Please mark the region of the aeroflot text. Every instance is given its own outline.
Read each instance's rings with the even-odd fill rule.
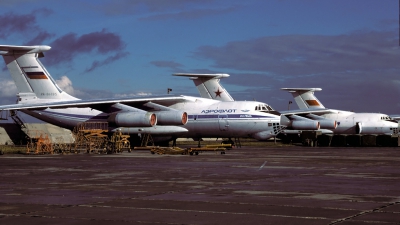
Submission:
[[[236,109],[218,109],[214,110],[202,110],[201,114],[202,113],[207,113],[205,114],[212,113],[235,113],[236,111]]]

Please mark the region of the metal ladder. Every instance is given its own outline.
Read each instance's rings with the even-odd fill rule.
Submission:
[[[26,129],[26,127],[24,121],[17,115],[17,111],[15,110],[10,110],[12,111],[8,111],[10,112],[10,116],[13,121],[22,128],[20,129],[22,130]]]

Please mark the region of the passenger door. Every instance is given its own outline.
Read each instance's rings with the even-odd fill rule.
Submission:
[[[229,130],[229,126],[228,115],[224,114],[220,114],[219,116],[218,114],[219,127],[221,131],[227,131]]]

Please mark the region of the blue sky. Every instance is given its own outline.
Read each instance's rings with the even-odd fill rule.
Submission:
[[[400,100],[399,4],[397,0],[271,0],[267,1],[205,0],[126,0],[76,1],[32,0],[2,0],[0,4],[0,45],[48,45],[52,48],[41,61],[63,89],[75,96],[84,99],[104,97],[137,96],[166,94],[167,88],[173,88],[172,94],[199,95],[189,79],[171,76],[172,73],[185,72],[228,73],[232,76],[220,81],[236,100],[255,100],[265,102],[278,110],[286,110],[288,101],[293,99],[290,94],[279,89],[285,87],[321,87],[322,91],[315,94],[327,108],[350,110],[361,112],[381,112],[389,114],[400,114]],[[3,61],[1,61],[0,80],[0,104],[8,104],[15,102],[16,89]]]

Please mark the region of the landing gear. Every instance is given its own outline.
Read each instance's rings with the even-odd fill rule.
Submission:
[[[176,147],[176,138],[174,138],[172,142],[172,147]]]
[[[228,140],[224,140],[220,143],[223,144],[230,144],[232,147],[230,148],[226,148],[229,149],[230,149],[234,146],[235,146],[235,142],[230,138]]]

